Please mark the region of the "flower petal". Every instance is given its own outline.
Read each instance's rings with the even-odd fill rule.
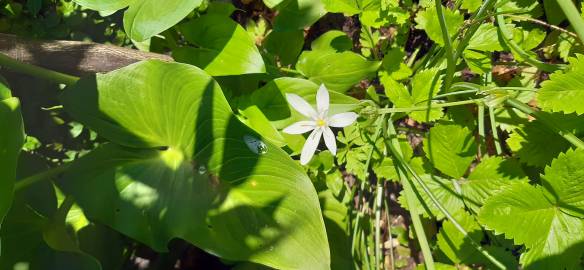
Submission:
[[[321,128],[317,128],[319,129],[316,129],[311,133],[307,139],[305,144],[302,150],[300,160],[302,165],[306,165],[312,158],[319,144],[321,136],[323,132]]]
[[[311,105],[299,96],[295,94],[286,94],[286,96],[287,100],[292,107],[297,111],[302,114],[308,117],[314,118],[318,117],[316,112],[311,106]]]
[[[355,122],[358,116],[356,113],[352,112],[345,112],[347,113],[342,113],[336,114],[332,116],[328,119],[328,125],[334,127],[345,127],[352,124],[354,122]]]
[[[314,121],[299,121],[283,129],[283,132],[289,134],[302,134],[313,130],[317,127],[316,126]]]
[[[334,156],[336,155],[337,147],[336,142],[336,138],[334,134],[330,128],[326,127],[324,130],[323,135],[325,143],[327,147],[331,152],[333,155]]]
[[[324,84],[323,85],[322,83],[317,92],[316,99],[317,106],[317,110],[319,114],[320,117],[325,117],[329,109],[329,102],[330,104],[328,90]]]

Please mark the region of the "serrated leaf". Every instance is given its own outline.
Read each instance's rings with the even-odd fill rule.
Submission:
[[[417,13],[415,20],[417,24],[415,29],[420,29],[424,30],[430,39],[444,47],[445,43],[443,39],[442,32],[437,14],[436,8],[433,6],[430,7]],[[464,21],[464,17],[458,10],[454,11],[448,8],[443,8],[444,15],[448,32],[451,38],[456,35],[458,31],[462,26]]]
[[[484,74],[492,71],[491,57],[489,53],[479,52],[471,50],[465,50],[463,53],[463,57],[468,66],[472,72],[479,74]]]
[[[486,269],[492,269],[499,268],[492,264],[492,262],[483,255],[474,247],[470,241],[471,238],[477,243],[481,243],[484,236],[482,229],[473,216],[470,215],[462,210],[453,215],[457,222],[464,228],[468,235],[464,236],[454,225],[449,219],[443,223],[441,228],[437,237],[437,244],[441,251],[455,264],[463,264],[476,266],[479,265],[486,267]],[[486,251],[509,269],[517,269],[518,263],[516,259],[510,251],[495,245],[482,246]]]
[[[302,268],[329,269],[330,258],[325,229],[316,192],[304,170],[279,148],[261,139],[257,134],[237,120],[217,83],[207,74],[194,66],[150,60],[134,64],[110,73],[84,78],[64,91],[62,99],[65,108],[72,116],[110,141],[75,162],[63,177],[61,184],[64,191],[77,199],[80,206],[90,218],[107,225],[159,251],[166,251],[168,241],[174,238],[182,238],[209,252],[226,259],[252,261],[276,268]]]
[[[380,77],[386,76],[390,76],[392,79],[397,81],[406,79],[412,74],[412,70],[404,62],[405,52],[399,48],[395,48],[389,50],[384,57],[382,61],[382,67],[384,70],[380,72]]]
[[[178,61],[195,65],[213,76],[219,76],[236,75],[256,73],[265,73],[266,69],[262,58],[254,42],[244,29],[238,24],[230,19],[220,15],[208,14],[181,25],[179,27],[186,40],[198,47],[183,47],[173,50],[173,57]]]
[[[518,162],[513,159],[505,159],[501,157],[489,157],[481,160],[481,162],[476,166],[467,179],[458,181],[465,204],[468,208],[477,213],[487,199],[512,185],[522,182],[526,182],[526,178]]]
[[[440,90],[442,80],[438,72],[438,69],[429,69],[418,72],[412,79],[411,84],[411,93],[404,85],[397,82],[390,77],[386,76],[382,77],[381,81],[385,88],[385,92],[387,96],[394,105],[395,108],[421,107],[428,105],[428,101],[435,97]],[[441,108],[435,108],[428,111],[413,111],[408,113],[408,115],[417,121],[424,122],[438,120],[443,114]]]
[[[477,151],[477,149],[474,136],[468,128],[457,125],[449,124],[439,124],[430,129],[428,136],[424,141],[424,149],[426,156],[435,167],[442,172],[454,178],[459,178],[463,176],[474,159]]]
[[[584,241],[584,209],[581,203],[584,199],[584,194],[581,187],[581,162],[584,158],[583,150],[570,150],[553,161],[543,177],[544,186],[533,186],[526,184],[518,184],[490,198],[481,210],[479,218],[482,223],[497,233],[504,233],[506,237],[512,238],[516,244],[524,244],[528,250],[521,257],[521,262],[525,268],[534,269],[549,269],[553,268],[572,269],[578,264],[583,253]]]
[[[517,184],[488,200],[481,210],[479,217],[480,222],[497,233],[504,233],[507,238],[512,238],[516,244],[525,244],[528,250],[522,254],[520,262],[527,268],[534,269],[572,269],[579,261],[582,251],[577,247],[584,239],[584,220],[564,213],[552,203],[547,200],[542,188],[531,186],[527,184]]]
[[[473,239],[476,243],[480,243],[483,238],[483,233],[479,225],[472,216],[461,210],[457,211],[459,212],[453,213],[453,216],[458,223],[463,227],[468,234],[466,237],[457,229],[451,221],[447,220],[443,223],[437,237],[437,244],[441,251],[453,262],[457,264],[463,263],[468,264],[475,262],[473,257],[480,256],[480,254],[472,244],[469,239],[469,238]]]
[[[514,130],[514,131],[507,140],[508,146],[519,159],[521,162],[535,166],[543,166],[547,164],[556,156],[560,153],[565,151],[572,145],[557,133],[552,131],[551,129],[537,120],[534,120]],[[583,131],[584,118],[573,114],[566,115],[559,113],[548,113],[547,117],[553,121],[564,130],[567,130],[579,134]]]
[[[138,41],[144,41],[162,32],[178,23],[203,2],[200,0],[168,0],[163,6],[156,0],[75,0],[75,2],[85,7],[99,11],[110,12],[128,7],[124,14],[123,22],[126,32],[131,39]]]
[[[296,67],[305,77],[318,84],[324,83],[328,89],[343,93],[362,80],[374,76],[381,63],[377,61],[370,61],[359,55],[349,51],[338,53],[327,51],[306,51],[301,54]]]
[[[500,44],[498,34],[497,29],[494,25],[490,24],[481,24],[475,33],[470,40],[467,49],[483,51],[487,52],[500,51],[503,49]]]
[[[537,95],[538,105],[544,110],[552,112],[576,113],[580,115],[584,113],[584,107],[578,102],[584,98],[584,55],[577,54],[575,58],[570,58],[570,67],[566,72],[559,71],[551,75],[549,80],[544,81]]]
[[[569,150],[565,153],[561,153],[557,158],[552,161],[551,165],[546,167],[545,172],[542,178],[542,183],[548,192],[551,201],[557,201],[565,213],[584,218],[584,180],[584,167],[581,165],[584,164],[584,152],[580,150]]]

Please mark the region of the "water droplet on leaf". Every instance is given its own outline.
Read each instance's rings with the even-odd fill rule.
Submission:
[[[260,155],[264,154],[268,152],[268,148],[267,146],[262,140],[250,135],[246,135],[242,138],[250,150],[256,154]]]

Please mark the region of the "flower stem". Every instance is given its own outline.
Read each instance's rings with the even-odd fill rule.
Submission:
[[[426,184],[404,159],[400,149],[393,123],[389,123],[388,135],[392,141],[389,145],[392,153],[396,161],[396,168],[400,174],[404,174],[409,181],[402,181],[406,197],[406,201],[410,207],[409,208],[412,213],[412,222],[415,224],[413,216],[417,206],[413,205],[413,200],[418,200],[418,199],[412,186],[410,174],[434,204],[455,227],[462,234],[469,239],[471,245],[499,269],[506,269],[506,267],[494,257],[478,243],[468,235],[468,233],[439,201]],[[422,242],[420,239],[420,243],[422,247],[422,252],[424,248]],[[425,252],[423,257],[426,257]],[[418,229],[414,226],[416,230]]]
[[[289,68],[282,67],[278,68],[281,70],[279,71],[288,72],[286,73],[296,74],[300,75],[301,73],[297,70]]]
[[[572,1],[573,0],[557,0],[558,4],[575,30],[579,37],[581,42],[584,42],[584,21],[581,16],[580,13]]]
[[[420,111],[424,111],[430,109],[441,108],[455,106],[465,105],[470,104],[474,104],[482,102],[484,100],[481,98],[477,99],[473,99],[461,101],[451,102],[446,103],[432,104],[429,106],[424,106],[404,108],[393,108],[379,109],[378,112],[380,114],[385,114],[403,112]]]
[[[418,209],[414,202],[418,199],[412,186],[413,184],[408,172],[404,168],[402,153],[395,128],[391,119],[391,117],[387,122],[386,144],[387,144],[394,159],[396,165],[396,170],[400,179],[401,184],[402,184],[406,201],[409,207],[412,223],[416,237],[420,245],[426,269],[429,270],[434,270],[435,268],[434,262],[428,240],[425,234],[424,229]]]
[[[71,85],[77,82],[80,78],[74,76],[50,70],[18,61],[9,57],[4,54],[0,53],[0,66],[5,67],[14,71],[25,74],[40,78],[45,79],[49,81],[61,84]]]
[[[70,164],[63,164],[63,165],[56,167],[40,173],[27,177],[21,180],[16,182],[14,187],[14,191],[17,192],[46,179],[50,179],[64,172],[65,171],[69,168]]]
[[[438,18],[441,30],[443,40],[445,45],[447,65],[447,69],[445,81],[444,85],[444,89],[449,89],[453,79],[454,73],[456,66],[456,59],[454,59],[453,47],[450,35],[447,28],[446,21],[441,0],[435,0],[435,4]]]

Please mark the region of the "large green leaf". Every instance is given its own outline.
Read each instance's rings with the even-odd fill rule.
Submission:
[[[584,107],[582,107],[580,101],[584,99],[584,55],[578,54],[576,58],[571,58],[570,61],[571,64],[569,70],[565,72],[559,71],[551,75],[549,80],[543,82],[542,87],[538,92],[537,98],[538,104],[543,110],[557,112],[571,113],[575,112],[579,115],[584,114]]]
[[[0,100],[0,121],[2,128],[2,132],[0,132],[0,226],[11,205],[13,196],[13,188],[16,175],[16,171],[18,158],[21,148],[24,142],[24,131],[23,122],[20,109],[20,104],[18,99],[14,97],[10,97],[10,92],[0,81],[0,91],[2,100]],[[0,253],[3,252],[0,245]]]
[[[324,7],[320,0],[285,0],[276,7],[278,14],[275,19],[274,24],[274,28],[278,31],[289,31],[302,29],[313,24],[319,19],[327,13]],[[273,3],[278,0],[266,0]]]
[[[330,90],[341,92],[345,92],[362,80],[374,76],[381,63],[377,61],[369,61],[363,57],[355,53],[349,51],[338,53],[328,51],[316,50],[314,51],[304,51],[301,55],[296,66],[299,71],[305,76],[318,84],[324,83]]]
[[[265,73],[265,66],[262,58],[254,42],[246,31],[238,24],[227,17],[221,15],[207,14],[187,23],[181,25],[180,29],[187,41],[197,46],[197,48],[187,47],[178,48],[173,51],[173,57],[178,61],[192,64],[199,67],[214,76],[236,75],[254,73]]]
[[[284,32],[272,31],[266,38],[263,45],[266,50],[273,55],[278,57],[278,59],[282,65],[292,65],[296,62],[304,44],[304,32],[301,30],[294,31],[290,31]]]
[[[174,237],[182,238],[209,252],[230,260],[248,260],[281,269],[328,269],[330,262],[329,248],[317,196],[313,186],[301,167],[291,160],[285,152],[262,139],[235,118],[219,86],[204,71],[189,65],[156,61],[144,61],[110,73],[82,79],[75,85],[65,90],[62,99],[66,110],[75,118],[112,142],[104,145],[76,162],[64,176],[62,188],[73,195],[88,216],[160,251],[166,250],[168,241]]]
[[[525,184],[518,184],[490,198],[483,207],[479,215],[480,222],[497,233],[504,233],[506,237],[512,238],[516,244],[524,244],[528,251],[521,256],[521,263],[528,269],[575,269],[580,261],[584,249],[584,208],[581,203],[584,199],[582,184],[582,171],[581,166],[584,155],[583,150],[569,150],[566,154],[562,154],[547,168],[543,177],[544,187]]]
[[[100,11],[111,12],[128,7],[124,14],[124,27],[128,36],[134,40],[139,41],[144,41],[156,35],[178,23],[197,7],[201,4],[202,0],[167,0],[162,4],[156,0],[73,0],[77,3],[88,8]]]
[[[438,170],[454,178],[459,178],[463,176],[474,159],[477,151],[474,136],[468,128],[457,125],[449,124],[439,124],[430,129],[428,136],[424,141],[424,150],[428,158]]]

